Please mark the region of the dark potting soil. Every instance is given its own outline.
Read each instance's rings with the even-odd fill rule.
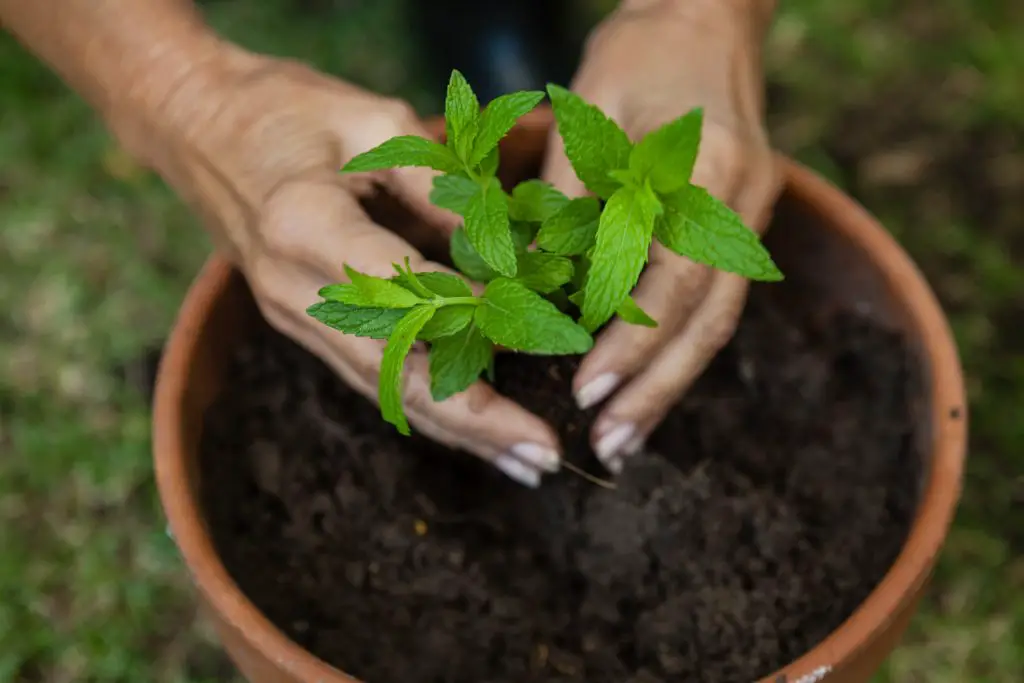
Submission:
[[[525,489],[470,456],[450,452],[420,437],[403,438],[381,420],[377,408],[353,393],[317,360],[275,333],[264,332],[238,353],[226,392],[208,414],[202,464],[206,511],[223,561],[244,592],[289,636],[328,662],[371,683],[690,682],[749,683],[806,652],[848,617],[892,565],[909,529],[921,473],[912,406],[919,394],[909,354],[898,337],[849,312],[804,319],[771,300],[769,287],[755,287],[739,332],[712,365],[608,490],[565,470],[534,490]],[[577,411],[568,392],[576,360],[503,355],[497,364],[497,387],[559,426],[571,461],[604,478],[585,441],[594,414]]]

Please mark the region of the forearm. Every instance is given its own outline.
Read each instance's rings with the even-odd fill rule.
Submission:
[[[191,0],[0,0],[0,24],[63,78],[65,82],[111,123],[118,119],[164,112],[173,96],[184,87],[201,87],[201,78],[196,77],[216,54],[219,40],[206,27]]]

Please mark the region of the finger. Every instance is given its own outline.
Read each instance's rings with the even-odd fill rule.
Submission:
[[[586,355],[574,379],[573,387],[576,400],[581,409],[587,409],[601,402],[643,367],[682,327],[704,297],[711,280],[711,273],[707,267],[675,254],[659,244],[652,246],[652,259],[633,294],[636,303],[659,324],[654,329],[616,319],[600,335],[593,349]]]
[[[452,447],[465,450],[488,460],[507,475],[525,485],[535,487],[539,484],[541,474],[558,472],[561,465],[560,447],[557,435],[548,423],[497,392],[485,382],[477,381],[464,391],[441,402],[434,401],[430,389],[430,380],[427,353],[421,352],[410,358],[405,387],[404,401],[411,422],[422,431],[433,429],[437,432],[432,438]]]
[[[424,348],[414,348],[407,358],[403,373],[403,406],[410,425],[423,435],[450,448],[464,450],[487,461],[518,483],[534,488],[539,486],[543,474],[559,471],[561,461],[556,434],[544,421],[496,392],[484,382],[478,380],[466,390],[442,402],[436,402],[431,395],[428,358]],[[288,289],[278,289],[272,297],[262,297],[261,309],[273,325],[296,340],[327,363],[348,385],[373,402],[377,403],[379,372],[385,342],[341,334],[319,323],[303,313],[302,309],[309,299],[298,286]]]
[[[601,335],[594,348],[585,358],[574,380],[574,389],[577,402],[581,408],[589,408],[605,399],[636,372],[682,329],[705,295],[712,279],[710,268],[672,252],[656,242],[651,249],[651,262],[644,272],[633,295],[637,302],[659,325],[654,329],[616,320]],[[708,124],[708,131],[693,176],[693,182],[700,185],[728,204],[736,204],[734,193],[739,186],[743,169],[737,161],[740,151],[728,131],[713,124]]]
[[[414,270],[445,270],[442,266],[422,259],[409,244],[369,221],[354,199],[341,190],[334,178],[283,185],[269,202],[262,233],[269,251],[251,267],[256,294],[270,321],[329,363],[347,382],[365,396],[375,401],[383,343],[336,332],[311,318],[304,312],[322,285],[342,279],[343,260],[364,272],[384,276],[392,274],[391,265],[409,258]],[[438,404],[432,399],[426,353],[420,348],[412,353],[407,364],[405,400],[410,421],[422,433],[454,448],[462,448],[486,459],[523,484],[536,485],[542,472],[558,470],[560,460],[557,436],[545,422],[499,394],[481,381],[464,392]]]
[[[465,281],[476,297],[482,295],[485,285],[465,278],[462,274],[440,263],[427,259],[408,242],[398,235],[374,223],[366,214],[356,199],[343,191],[337,177],[333,176],[318,183],[305,183],[290,190],[289,205],[296,208],[281,211],[282,217],[278,224],[290,223],[293,228],[287,231],[295,236],[302,235],[301,241],[293,239],[288,249],[290,258],[303,260],[326,279],[323,285],[347,280],[337,255],[344,254],[346,263],[351,267],[366,274],[387,278],[395,275],[394,265],[403,265],[407,258],[413,272],[441,272],[454,275]],[[328,201],[333,202],[331,210],[327,210]]]
[[[344,188],[342,180],[335,174],[329,173],[282,185],[266,203],[260,229],[265,255],[273,264],[280,260],[290,261],[318,274],[320,286],[346,280],[342,266],[346,264],[359,271],[379,277],[389,277],[395,274],[392,264],[403,264],[407,257],[414,271],[451,271],[440,264],[428,261],[414,248],[399,236],[373,223],[365,213],[358,201]]]
[[[738,275],[716,271],[707,295],[682,331],[666,345],[655,359],[611,400],[594,425],[592,436],[595,452],[608,469],[613,472],[621,470],[623,456],[635,452],[668,411],[703,371],[712,358],[730,339],[741,314],[748,287],[748,280]]]

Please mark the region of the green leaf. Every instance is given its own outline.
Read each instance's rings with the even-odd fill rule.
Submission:
[[[470,243],[464,229],[459,228],[452,235],[450,245],[450,256],[457,269],[464,275],[472,280],[485,283],[499,277],[499,273],[488,265]],[[510,231],[514,250],[517,255],[524,253],[532,242],[535,234],[535,228],[533,224],[518,222],[510,222]]]
[[[405,267],[398,264],[392,264],[397,274],[397,275],[390,279],[422,298],[431,299],[435,296],[419,279],[417,275],[411,269],[409,257],[405,257]]]
[[[643,185],[643,180],[635,172],[627,168],[628,169],[616,169],[608,172],[608,176],[621,185]]]
[[[468,162],[472,150],[480,115],[480,107],[477,97],[461,72],[453,70],[448,84],[445,105],[445,114],[447,145],[450,149],[455,151],[461,161]]]
[[[582,290],[586,282],[586,278],[590,267],[590,255],[591,249],[576,257],[575,262],[575,271],[572,279],[569,284],[577,290]]]
[[[470,297],[474,296],[471,289],[466,281],[455,275],[443,272],[427,271],[416,273],[409,269],[403,269],[396,265],[395,267],[399,274],[391,279],[425,300],[431,300],[441,297],[447,298],[456,297]]]
[[[498,273],[488,265],[470,243],[464,228],[460,227],[453,232],[450,242],[450,256],[457,269],[464,275],[472,280],[485,283],[498,277]]]
[[[569,301],[574,304],[579,308],[582,309],[583,302],[585,294],[583,290],[580,290],[575,292],[568,297]]]
[[[746,226],[736,213],[701,187],[691,185],[676,193],[663,197],[665,212],[656,223],[656,234],[659,241],[676,253],[703,264],[755,280],[768,281],[782,281],[783,276],[756,233]]]
[[[475,250],[489,266],[503,275],[510,277],[516,275],[516,255],[510,229],[507,197],[497,179],[491,178],[471,197],[466,209],[465,220],[466,234]]]
[[[537,245],[546,251],[563,255],[579,255],[591,248],[595,242],[601,211],[599,200],[594,197],[581,197],[569,201],[562,208],[548,217],[543,223],[537,235]]]
[[[407,135],[392,138],[374,148],[355,156],[341,169],[341,173],[365,172],[403,167],[426,167],[449,173],[457,172],[463,168],[460,161],[445,145],[417,136]]]
[[[479,185],[474,181],[463,176],[447,174],[435,177],[433,181],[433,188],[430,194],[430,201],[436,206],[451,211],[457,215],[464,216],[469,202],[472,196],[479,191]]]
[[[560,311],[565,312],[569,310],[571,306],[570,300],[565,288],[560,288],[544,295],[544,297],[559,309]]]
[[[620,319],[628,323],[654,328],[658,327],[658,323],[638,305],[632,297],[627,297],[619,307],[616,312]]]
[[[633,148],[629,161],[629,168],[641,179],[648,180],[658,193],[671,193],[687,186],[690,180],[699,151],[703,114],[702,109],[697,108],[648,134]]]
[[[383,308],[410,308],[424,302],[422,298],[394,281],[367,275],[355,270],[346,264],[344,267],[346,274],[351,279],[351,285],[333,285],[320,290],[320,296],[326,299],[359,306]]]
[[[544,93],[537,91],[519,91],[499,96],[490,102],[481,115],[475,140],[468,164],[474,166],[479,163],[496,148],[499,142],[514,125],[518,119],[533,109],[544,98]]]
[[[313,304],[307,308],[307,314],[328,326],[345,334],[376,339],[385,339],[389,337],[398,321],[407,313],[409,309],[396,309],[366,308],[334,301],[326,301]]]
[[[484,159],[480,164],[479,169],[480,174],[484,177],[487,178],[495,177],[499,168],[500,158],[500,152],[498,147],[495,147]]]
[[[566,154],[578,177],[591,192],[603,198],[609,198],[620,185],[607,174],[613,170],[627,168],[632,145],[626,133],[597,107],[588,103],[574,93],[552,84],[547,89],[552,102],[559,133],[563,141]]]
[[[571,318],[558,310],[556,306],[517,281],[500,277],[488,284],[484,293],[484,304],[477,307],[474,321],[483,334],[494,342],[510,349],[538,354],[556,355],[585,353],[594,345],[591,336]]]
[[[590,256],[590,265],[584,287],[583,324],[590,331],[596,330],[614,314],[635,286],[647,260],[658,206],[656,197],[640,188],[625,186],[612,196],[601,214],[595,247]]]
[[[519,183],[513,190],[509,210],[511,218],[516,221],[535,222],[540,223],[568,204],[570,200],[563,193],[547,182],[535,179]]]
[[[340,302],[344,299],[352,298],[352,292],[357,291],[354,285],[350,283],[338,283],[322,287],[318,292],[318,296],[328,301],[336,302]]]
[[[518,261],[519,268],[516,280],[528,288],[541,293],[548,293],[553,292],[571,280],[574,270],[574,266],[571,260],[565,257],[537,251],[521,254]]]
[[[510,227],[513,243],[516,253],[520,255],[527,250],[534,240],[537,230],[537,225],[533,223],[518,221],[511,221]]]
[[[434,400],[440,402],[469,388],[490,365],[493,358],[493,344],[481,334],[475,325],[469,325],[455,334],[439,339],[432,343],[429,354],[429,363],[431,379],[431,392]]]
[[[472,321],[476,306],[467,304],[460,304],[440,307],[424,326],[418,335],[419,339],[432,342],[438,339],[452,335],[460,331]]]
[[[378,395],[381,411],[385,420],[395,426],[401,434],[408,436],[410,432],[402,402],[402,372],[405,360],[421,329],[437,310],[434,306],[424,305],[413,308],[396,324],[384,350],[380,369]]]
[[[445,298],[458,297],[470,297],[474,294],[467,282],[458,276],[447,273],[432,271],[417,273],[420,282],[434,294]]]

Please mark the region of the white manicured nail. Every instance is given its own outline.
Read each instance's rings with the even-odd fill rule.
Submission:
[[[640,452],[645,447],[645,439],[640,436],[636,436],[627,443],[622,449],[623,454],[632,456]]]
[[[622,464],[620,453],[625,445],[634,438],[635,428],[632,424],[626,423],[615,426],[600,438],[596,447],[596,455],[609,471],[617,474],[621,472]]]
[[[540,483],[540,473],[535,469],[513,455],[502,455],[494,460],[494,465],[512,479],[525,486],[532,488],[537,488]]]
[[[618,374],[614,373],[605,373],[595,378],[585,385],[577,392],[575,397],[577,404],[580,409],[585,410],[597,404],[609,396],[620,383],[620,378]]]
[[[520,460],[533,465],[548,472],[557,472],[560,468],[561,462],[558,453],[552,449],[533,443],[526,442],[514,445],[511,449],[511,454]]]

